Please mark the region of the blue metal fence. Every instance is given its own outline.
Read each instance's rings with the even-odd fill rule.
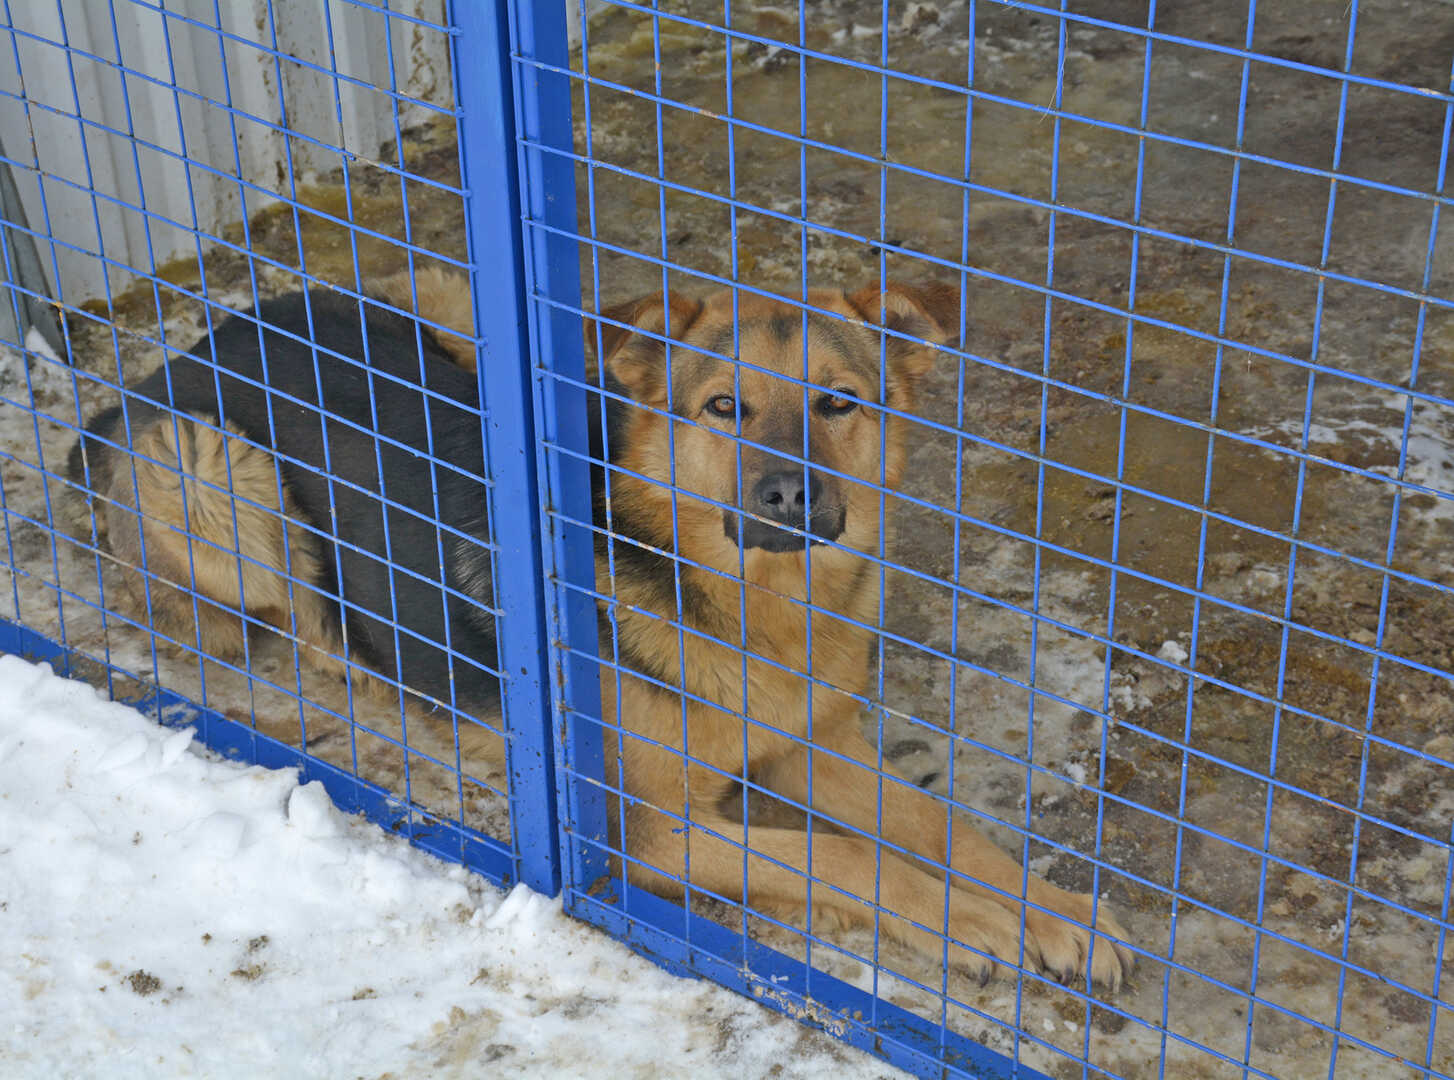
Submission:
[[[1454,882],[1454,583],[1454,275],[1444,215],[1454,103],[1450,6],[1148,4],[597,2],[228,4],[60,1],[5,9],[0,152],[21,197],[0,231],[7,268],[33,247],[51,285],[7,276],[15,334],[0,372],[0,493],[9,577],[0,648],[50,659],[233,753],[322,778],[335,798],[500,881],[524,881],[676,971],[707,976],[922,1076],[1439,1076],[1454,1074],[1446,947]],[[243,550],[239,513],[289,520],[282,543],[322,544],[331,578],[284,566],[290,607],[305,590],[444,656],[448,679],[422,688],[400,661],[382,666],[383,697],[310,675],[301,627],[203,590],[192,544],[182,582],[118,545],[113,489],[64,465],[81,430],[186,351],[225,374],[205,336],[231,318],[256,323],[269,418],[253,447],[282,446],[278,423],[319,424],[322,458],[282,456],[283,477],[326,476],[327,509],[300,517],[279,493],[230,500],[237,577],[266,566]],[[1138,966],[1114,992],[1040,965],[1034,944],[1048,910],[1039,877],[1089,895],[1085,969],[1120,945]],[[305,327],[265,326],[253,305],[309,287],[340,297],[358,324],[405,315],[415,343],[397,362],[334,341],[312,306]],[[413,403],[476,416],[480,462],[390,421]],[[469,327],[479,397],[438,391],[439,342]],[[969,898],[1015,913],[1015,950],[956,938]],[[209,654],[200,630],[209,605],[248,627],[240,658]],[[367,417],[333,411],[328,371],[354,372],[376,389]],[[971,826],[990,830],[1018,863],[1012,878],[962,858]],[[441,510],[446,472],[485,478],[479,520]],[[340,527],[350,498],[382,520],[382,550],[361,550]],[[468,274],[467,312],[428,306],[429,273]],[[290,392],[266,352],[305,346],[314,386]],[[499,656],[466,656],[450,637],[467,618],[489,621]],[[342,569],[381,556],[386,595],[367,607]],[[144,470],[140,410],[101,442]],[[777,476],[807,504],[792,521],[752,497]],[[402,612],[421,588],[438,593],[443,640]],[[433,492],[390,490],[384,463],[402,452]],[[820,488],[865,511],[833,530],[814,516]],[[26,332],[47,305],[61,315],[62,359]],[[901,811],[930,805],[948,840],[906,835]],[[498,687],[498,710],[456,697],[481,668]],[[332,456],[344,435],[364,437],[378,470]],[[904,883],[933,886],[934,918],[910,916]],[[400,550],[391,534],[422,521],[434,554]],[[451,571],[456,543],[478,548],[484,577]],[[357,663],[364,622],[351,622],[334,658]],[[836,661],[838,633],[866,638],[870,655]],[[803,838],[801,860],[764,845],[779,834]],[[968,977],[987,954],[1002,968],[986,986]],[[774,555],[751,551],[747,531],[766,527]],[[190,607],[196,633],[175,633],[173,606]],[[505,751],[496,772],[471,754],[482,745]],[[907,919],[934,947],[904,948]],[[794,904],[764,884],[797,881]],[[763,696],[786,685],[803,708]],[[398,270],[408,289],[375,295]]]

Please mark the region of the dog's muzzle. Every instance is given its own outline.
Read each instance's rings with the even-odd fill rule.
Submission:
[[[846,514],[844,506],[829,507],[823,505],[823,485],[816,475],[810,472],[805,477],[804,469],[792,469],[765,475],[754,485],[741,515],[724,510],[724,532],[744,549],[757,548],[775,552],[800,551],[807,545],[836,540],[843,532]]]

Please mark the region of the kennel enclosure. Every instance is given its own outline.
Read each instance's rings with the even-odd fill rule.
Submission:
[[[1454,272],[1447,221],[1454,11],[1447,3],[1000,3],[468,2],[60,0],[5,7],[0,78],[8,311],[0,382],[1,648],[51,661],[232,753],[325,780],[332,797],[501,882],[524,881],[673,969],[718,980],[920,1075],[1437,1077],[1454,1074],[1447,985],[1454,738],[1454,604],[1446,554],[1454,535]],[[690,887],[679,904],[618,879],[633,850],[608,804],[628,798],[600,697],[627,666],[612,635],[614,563],[628,544],[591,505],[621,467],[588,436],[612,390],[595,360],[614,305],[654,293],[731,291],[821,313],[811,289],[937,280],[959,297],[913,428],[904,484],[876,492],[893,542],[862,554],[880,602],[862,727],[883,759],[1055,883],[1099,895],[1128,925],[1139,971],[1116,996],[1026,970],[983,988],[863,931],[843,933]],[[397,677],[382,701],[308,674],[293,641],[257,622],[242,660],[210,656],[119,601],[126,588],[152,595],[146,567],[117,565],[89,517],[68,525],[67,448],[94,414],[225,317],[248,318],[258,300],[312,286],[373,306],[376,281],[398,272],[468,274],[479,379],[502,710],[497,718],[418,700]],[[462,746],[495,740],[503,768],[469,759]],[[743,775],[742,818],[772,796]],[[811,805],[788,806],[811,831],[834,829]],[[720,355],[754,371],[735,338]],[[689,635],[679,594],[669,624]]]

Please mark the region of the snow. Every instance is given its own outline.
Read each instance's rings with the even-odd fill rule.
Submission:
[[[1312,453],[1317,454],[1321,448],[1364,441],[1371,446],[1383,446],[1403,458],[1403,481],[1435,493],[1424,513],[1434,521],[1454,521],[1454,442],[1450,438],[1451,414],[1440,404],[1421,401],[1411,403],[1408,395],[1393,393],[1370,393],[1368,403],[1358,416],[1340,418],[1336,427],[1317,423],[1307,424],[1307,440]],[[1251,434],[1297,446],[1303,434],[1303,422],[1298,418],[1254,429]],[[1369,472],[1399,478],[1400,469],[1396,464],[1370,465]],[[1406,413],[1409,426],[1406,444],[1403,427]]]
[[[12,656],[0,656],[0,957],[0,1074],[8,1078],[193,1076],[224,1077],[563,1075],[858,1077],[896,1075],[895,1071],[710,984],[674,978],[561,912],[560,904],[521,887],[506,893],[334,808],[319,783],[299,785],[296,774],[227,762],[193,742],[192,731],[167,729],[79,684]]]
[[[1175,640],[1168,640],[1163,642],[1157,651],[1156,655],[1175,664],[1185,664],[1189,657],[1188,650]]]
[[[39,329],[31,326],[27,331],[25,342],[25,349],[59,366],[62,362]]]

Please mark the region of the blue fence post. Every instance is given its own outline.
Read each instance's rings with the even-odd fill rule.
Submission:
[[[532,334],[542,366],[536,383],[540,473],[544,484],[541,507],[550,594],[551,690],[556,694],[556,749],[561,767],[557,792],[568,908],[572,889],[585,889],[609,869],[603,845],[578,842],[578,838],[606,839],[605,795],[594,785],[574,782],[577,776],[600,777],[604,768],[600,726],[578,717],[601,717],[596,604],[588,592],[595,587],[594,539],[588,527],[593,513],[589,457],[591,415],[588,407],[581,316],[581,281],[576,198],[569,45],[566,27],[566,0],[516,0],[511,5],[517,56],[517,105],[526,266],[533,301],[529,306]]]
[[[481,383],[485,406],[485,438],[493,483],[493,540],[497,546],[495,582],[502,686],[503,721],[509,752],[509,803],[520,881],[550,896],[559,891],[560,876],[549,693],[539,505],[526,303],[527,285],[521,234],[514,99],[506,5],[459,0],[451,5],[452,63],[459,120],[460,155]]]

